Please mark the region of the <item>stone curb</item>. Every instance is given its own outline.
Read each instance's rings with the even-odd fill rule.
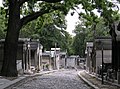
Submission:
[[[120,84],[118,84],[105,80],[104,81],[104,82],[114,86],[116,86],[120,88]],[[93,76],[96,78],[101,81],[102,81],[102,79],[97,77],[98,76]],[[85,71],[85,72],[91,76],[93,75],[91,74],[89,74],[89,73]]]
[[[24,76],[20,77],[19,78],[14,80],[10,82],[5,85],[4,84],[0,86],[0,89],[7,89],[8,87],[12,87],[16,85],[21,82],[22,82],[27,79],[35,76],[40,76],[40,75],[52,73],[57,71],[59,70],[54,70],[52,71],[47,71],[42,73],[38,73],[31,75]]]
[[[99,88],[90,82],[82,76],[81,76],[79,71],[78,75],[80,78],[90,86],[95,89],[101,89]]]

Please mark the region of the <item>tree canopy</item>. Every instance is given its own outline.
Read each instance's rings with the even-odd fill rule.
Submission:
[[[105,23],[103,19],[102,18],[98,18],[99,20],[99,21],[96,25],[94,29],[94,26],[92,24],[86,27],[87,20],[83,19],[81,19],[81,21],[78,25],[77,24],[75,29],[74,32],[76,34],[73,40],[73,42],[72,46],[75,54],[79,55],[80,57],[84,57],[85,56],[84,53],[85,55],[86,43],[88,41],[94,41],[95,38],[101,36],[110,36],[109,31],[109,30],[108,26],[105,26],[104,22]]]
[[[80,13],[78,11],[79,16],[85,18],[87,21],[86,26],[89,26],[91,23],[94,27],[98,22],[97,19],[98,18],[93,11],[93,10],[97,9],[97,10],[100,14],[101,18],[102,16],[103,18],[106,23],[111,29],[113,31],[112,27],[112,23],[117,20],[118,20],[118,16],[115,14],[117,14],[119,9],[118,10],[117,5],[109,0],[4,0],[3,3],[4,7],[3,8],[5,11],[6,20],[7,27],[3,26],[7,30],[5,30],[6,32],[4,48],[4,57],[2,69],[1,74],[3,76],[17,76],[16,62],[17,52],[18,38],[20,34],[20,31],[24,26],[29,24],[29,22],[34,20],[38,18],[38,21],[32,22],[34,23],[29,25],[31,26],[30,30],[32,30],[34,34],[33,37],[37,37],[42,31],[44,29],[43,33],[49,32],[49,29],[48,31],[44,30],[49,27],[52,28],[55,26],[62,28],[64,28],[65,24],[63,24],[64,20],[64,14],[65,16],[71,8],[72,9],[74,10],[72,14],[71,12],[71,15],[74,15],[74,11],[76,11],[76,9],[80,9],[78,5],[82,4],[82,9],[84,9],[86,13]],[[33,24],[38,24],[41,26],[37,26],[38,28],[34,28]],[[59,34],[57,35],[54,36],[56,37],[59,35],[59,37],[63,37],[63,35]],[[116,0],[117,3],[119,3],[119,0]],[[48,13],[51,13],[52,15],[48,15]],[[34,33],[33,29],[37,31]],[[62,33],[66,34],[63,30],[63,32],[61,31]],[[56,24],[51,24],[54,22]],[[58,29],[56,33],[60,30]],[[48,17],[47,19],[44,18]],[[53,17],[51,18],[50,18],[51,16]],[[38,29],[39,27],[41,29]],[[60,18],[62,18],[63,16],[63,19]],[[4,25],[3,22],[2,24]],[[62,13],[63,15],[61,15]],[[0,19],[1,21],[1,17]],[[93,25],[94,23],[95,25]],[[31,34],[30,32],[29,34]],[[47,35],[49,35],[48,33]],[[59,15],[56,15],[57,14]],[[50,24],[47,24],[48,23]]]

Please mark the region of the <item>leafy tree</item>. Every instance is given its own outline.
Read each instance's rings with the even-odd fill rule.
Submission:
[[[17,53],[16,55],[17,51],[17,47],[19,34],[21,28],[29,22],[47,13],[57,10],[63,10],[64,7],[61,5],[64,5],[64,3],[62,3],[60,1],[62,0],[40,0],[44,2],[40,2],[39,3],[37,1],[39,0],[29,0],[31,1],[25,0],[5,0],[4,6],[5,6],[8,8],[8,12],[6,13],[8,17],[8,23],[7,32],[5,40],[4,49],[4,57],[1,73],[2,76],[17,76],[16,59]],[[37,11],[36,6],[37,8],[36,3],[37,3],[39,4],[37,4],[39,8],[38,9]],[[61,3],[58,3],[56,2],[59,2]],[[52,3],[56,3],[56,4],[54,4]],[[49,3],[44,3],[47,2]],[[66,10],[65,8],[64,10]],[[52,4],[49,4],[50,3]]]
[[[68,39],[66,41],[67,45],[66,43],[67,49],[66,50],[68,54],[66,55],[73,55],[74,53],[73,48],[72,50],[72,45],[73,39],[71,35],[67,34],[66,35],[66,39]]]
[[[80,57],[84,57],[84,55],[85,51],[84,53],[85,47],[85,32],[84,31],[86,30],[82,30],[85,28],[77,28],[76,26],[76,29],[81,29],[81,31],[76,33],[76,36],[74,37],[72,46],[74,51],[75,55],[79,55]]]
[[[98,23],[99,22],[97,18],[98,18],[93,11],[94,10],[96,9],[100,14],[100,16],[104,19],[104,23],[106,27],[107,25],[110,30],[110,33],[112,37],[112,38],[115,42],[116,38],[115,29],[115,24],[114,24],[118,19],[119,21],[119,15],[117,14],[119,10],[118,6],[113,2],[108,0],[100,0],[102,1],[96,0],[85,0],[82,2],[81,0],[81,4],[83,7],[81,8],[85,10],[85,13],[78,13],[81,19],[81,17],[82,17],[87,20],[85,26],[88,27],[93,28],[91,29],[95,31],[96,27],[96,26]],[[119,27],[120,25],[118,25],[118,29],[119,31]],[[118,3],[120,2],[119,0],[115,0],[119,2]],[[74,10],[75,10],[77,11],[75,7]],[[112,43],[114,44],[113,40]],[[116,59],[114,58],[113,58],[114,60]],[[115,47],[117,47],[116,45]],[[116,8],[118,9],[115,9]]]
[[[57,44],[61,49],[65,50],[67,46],[66,47],[67,42],[65,41],[67,41],[66,37],[68,33],[65,31],[66,27],[65,15],[63,14],[59,11],[56,11],[52,12],[48,14],[46,14],[41,17],[40,17],[36,20],[29,23],[21,30],[20,37],[27,37],[40,39],[41,44],[43,44],[44,48],[48,50],[50,50],[50,48],[54,46],[55,43],[59,43]],[[61,40],[62,39],[64,40]]]
[[[76,35],[73,40],[73,46],[72,46],[74,50],[75,54],[79,55],[80,57],[84,57],[85,51],[85,46],[87,41],[93,41],[94,39],[94,37],[99,36],[108,36],[109,35],[108,31],[109,32],[108,26],[105,26],[104,22],[105,23],[103,19],[101,18],[97,18],[99,22],[97,22],[95,30],[93,29],[92,24],[86,27],[86,23],[88,23],[86,19],[82,18],[81,20],[82,22],[77,25],[74,31],[74,32]]]
[[[0,8],[0,39],[6,38],[5,37],[5,32],[7,23],[6,20],[8,20],[4,17],[6,17],[5,11],[1,6]]]
[[[63,0],[4,0],[3,5],[7,8],[6,15],[8,19],[8,24],[6,32],[7,32],[6,34],[4,48],[4,58],[1,73],[2,76],[17,76],[16,61],[16,57],[17,49],[18,39],[20,32],[21,28],[27,24],[27,23],[36,19],[39,17],[41,17],[46,14],[51,12],[58,11],[62,11],[60,12],[66,15],[70,8],[71,8],[77,5],[75,5],[76,2],[76,4],[80,1],[76,0],[69,0],[71,1],[66,0],[62,1]]]
[[[73,9],[75,9],[75,7],[79,8],[78,5],[81,4],[85,10],[87,14],[88,15],[84,17],[89,19],[88,20],[95,21],[95,19],[93,20],[92,19],[96,17],[93,13],[92,12],[93,9],[97,8],[103,17],[107,19],[110,22],[108,23],[112,22],[111,18],[112,18],[114,14],[117,14],[112,9],[115,5],[109,1],[105,0],[100,0],[102,1],[96,0],[63,0],[65,1],[57,0],[41,0],[38,2],[39,0],[3,0],[5,1],[4,6],[6,6],[8,8],[8,12],[6,13],[8,18],[8,23],[7,32],[5,40],[4,51],[4,58],[3,65],[1,73],[2,76],[17,76],[16,61],[17,46],[18,42],[19,33],[21,28],[29,22],[33,20],[38,18],[38,17],[50,12],[57,10],[63,11],[64,15],[65,13],[66,15],[70,8]],[[91,15],[93,14],[93,18],[89,17],[89,12]],[[49,3],[44,3],[47,2]]]
[[[39,33],[40,37],[41,38],[39,38],[41,42],[47,50],[50,50],[51,47],[54,47],[55,43],[57,43],[57,46],[62,48],[66,48],[64,46],[66,45],[65,40],[65,38],[64,31],[60,31],[62,30],[56,28],[53,24],[49,24],[47,25],[42,29],[41,30]],[[61,40],[62,39],[64,40]]]

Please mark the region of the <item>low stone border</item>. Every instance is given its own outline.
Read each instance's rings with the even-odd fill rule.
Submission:
[[[54,70],[52,71],[48,71],[41,73],[36,73],[32,75],[22,76],[24,77],[19,77],[19,78],[14,80],[7,84],[2,86],[1,87],[0,89],[9,89],[19,84],[20,82],[21,84],[26,80],[30,81],[29,80],[29,79],[36,76],[40,76],[44,74],[47,74],[52,73],[57,71],[59,70]]]
[[[108,81],[104,79],[104,83],[107,83],[111,85],[116,86],[120,88],[120,84],[115,83]],[[102,79],[97,77],[98,76],[94,76],[94,77],[101,81],[102,81]],[[93,76],[93,75],[88,73],[88,72],[85,71],[86,73],[93,77]]]
[[[94,85],[82,76],[81,77],[80,73],[79,71],[78,75],[80,78],[90,86],[95,89],[101,89],[99,88],[98,87]]]

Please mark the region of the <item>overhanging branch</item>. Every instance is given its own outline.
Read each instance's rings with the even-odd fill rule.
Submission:
[[[50,3],[54,3],[62,1],[63,0],[41,0],[39,1],[44,1]]]
[[[36,12],[27,16],[22,18],[21,20],[21,24],[22,26],[33,20],[38,18],[38,17],[43,15],[50,12],[48,11],[50,10],[41,10],[38,12]]]
[[[36,12],[27,16],[22,18],[21,20],[21,24],[24,25],[28,23],[28,22],[38,18],[38,17],[50,12],[57,10],[62,11],[63,11],[64,7],[63,9],[63,6],[58,6],[60,5],[56,6],[51,6],[51,8],[44,10],[46,9],[42,9],[38,12]]]
[[[20,6],[24,4],[23,3],[27,2],[28,1],[30,0],[21,0],[19,1],[20,5]]]
[[[51,8],[44,10],[46,9],[42,9],[38,12],[34,12],[34,13],[22,18],[21,21],[21,26],[25,25],[29,22],[33,20],[38,18],[38,17],[43,15],[47,13],[49,13],[56,10],[63,11],[64,7],[63,9],[63,6],[58,6],[60,5],[56,6],[51,6]]]
[[[54,3],[62,1],[63,0],[36,0],[39,1],[44,1],[50,3]],[[19,3],[20,1],[20,6],[24,4],[23,3],[27,2],[28,1],[30,0],[20,0]]]

